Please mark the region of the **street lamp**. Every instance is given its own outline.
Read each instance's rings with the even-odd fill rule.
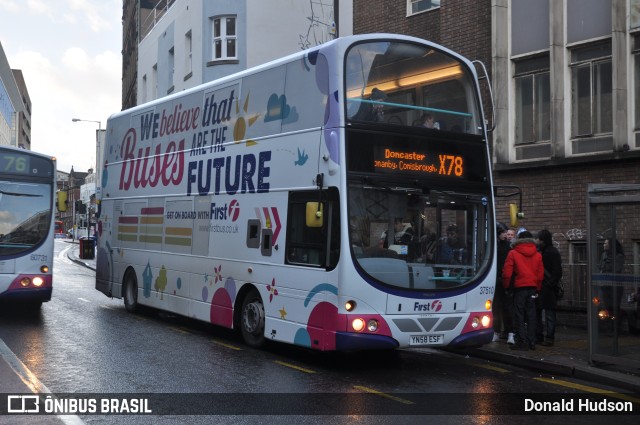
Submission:
[[[101,191],[100,166],[99,154],[100,150],[100,145],[102,130],[101,125],[101,121],[95,120],[88,120],[76,118],[72,118],[72,122],[90,122],[98,124],[98,130],[96,140],[96,160],[95,171],[96,204],[98,203],[99,197]],[[89,217],[87,215],[87,221],[89,221]]]
[[[88,120],[76,118],[72,118],[73,123],[74,122],[90,122],[97,123],[98,125],[98,131],[96,139],[96,168],[95,166],[96,177],[98,177],[99,161],[99,157],[98,159],[100,144],[101,130],[101,121],[92,120]],[[95,183],[98,184],[98,182]]]

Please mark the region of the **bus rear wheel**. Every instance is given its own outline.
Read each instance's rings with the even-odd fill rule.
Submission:
[[[124,283],[124,300],[125,308],[128,312],[133,313],[138,309],[137,296],[138,294],[137,281],[133,273],[127,273]]]
[[[265,320],[264,306],[259,293],[256,289],[252,289],[246,296],[243,301],[241,312],[241,321],[240,328],[243,339],[247,345],[254,347],[259,347],[263,345],[265,340],[264,334]]]

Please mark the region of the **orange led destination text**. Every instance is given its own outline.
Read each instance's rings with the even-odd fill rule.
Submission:
[[[384,149],[384,160],[376,159],[374,163],[375,168],[382,168],[391,170],[433,173],[437,173],[441,175],[451,176],[452,175],[461,177],[464,173],[463,157],[452,155],[438,155],[439,159],[439,166],[433,163],[425,163],[427,155],[415,152],[404,152]]]

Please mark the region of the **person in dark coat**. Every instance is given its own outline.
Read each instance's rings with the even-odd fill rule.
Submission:
[[[493,305],[494,329],[494,334],[493,343],[501,339],[507,339],[509,344],[514,344],[513,311],[513,294],[505,289],[502,284],[502,272],[505,261],[512,244],[507,239],[507,227],[501,223],[497,223],[496,227],[497,235],[497,269],[496,284]]]
[[[373,88],[368,101],[362,103],[360,109],[353,117],[355,120],[373,122],[384,122],[384,103],[387,97],[386,94],[377,88]]]
[[[510,349],[525,351],[530,349],[535,350],[536,318],[536,300],[540,291],[544,275],[544,269],[541,255],[537,250],[532,234],[528,231],[522,229],[517,238],[512,244],[512,248],[509,252],[505,261],[502,275],[504,288],[510,288],[513,277],[514,299],[514,316],[516,325],[517,339],[516,344],[512,345]]]
[[[552,236],[549,230],[544,229],[539,232],[536,239],[537,246],[542,256],[544,271],[544,276],[540,296],[537,301],[536,310],[537,323],[536,330],[536,342],[544,346],[553,346],[555,337],[556,319],[557,295],[558,288],[562,277],[562,262],[560,253],[553,245]],[[542,321],[542,311],[545,310],[546,338],[544,334],[544,329]]]

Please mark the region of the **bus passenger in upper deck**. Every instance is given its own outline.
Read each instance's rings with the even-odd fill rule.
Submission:
[[[438,122],[436,122],[432,114],[430,113],[424,113],[420,118],[418,122],[418,127],[433,129],[440,129],[440,126]]]
[[[384,105],[377,102],[384,102],[386,99],[386,94],[377,88],[373,88],[369,100],[371,102],[362,102],[360,109],[354,116],[355,120],[375,122],[384,122],[384,110],[383,112]]]

